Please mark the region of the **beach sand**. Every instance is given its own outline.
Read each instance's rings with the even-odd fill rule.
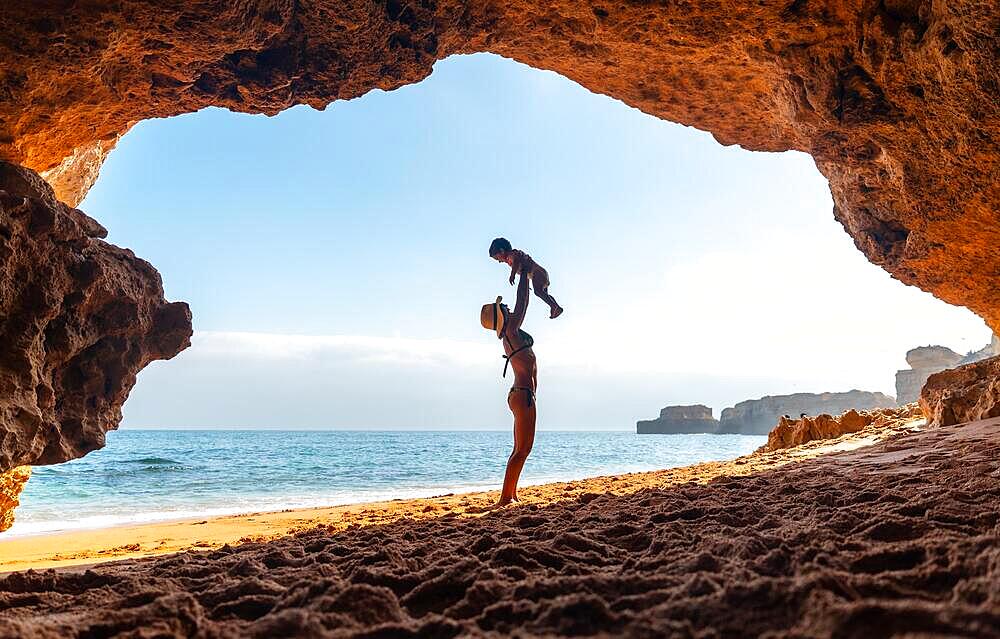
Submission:
[[[499,492],[493,491],[330,507],[187,519],[31,536],[0,540],[0,573],[22,570],[87,566],[107,561],[145,557],[195,549],[213,549],[228,544],[267,541],[319,526],[335,532],[354,526],[366,526],[390,523],[402,518],[419,519],[445,515],[482,516],[484,508],[497,501]],[[523,487],[519,490],[520,506],[540,505],[590,494],[606,493],[624,495],[642,490],[691,482],[703,483],[723,475],[740,476],[828,453],[870,445],[891,435],[918,427],[923,420],[914,420],[906,423],[877,428],[831,440],[816,442],[792,450],[753,454],[723,462],[712,462],[660,471],[590,478],[578,481]]]
[[[196,538],[207,545],[240,535],[281,536],[274,540],[119,561],[84,571],[17,572],[0,579],[0,637],[144,636],[269,637],[269,636],[510,636],[511,634],[741,637],[758,635],[864,637],[922,633],[921,636],[1000,636],[1000,419],[959,426],[915,431],[907,427],[864,432],[799,448],[655,473],[625,475],[524,489],[524,504],[484,514],[469,512],[493,498],[493,493],[100,531],[34,539],[63,541],[35,554],[38,567],[69,553],[83,555],[70,561],[91,561],[156,551],[142,548],[135,533],[148,530],[148,543],[170,540],[178,548]],[[115,549],[121,539],[140,544],[140,549]],[[90,545],[72,549],[73,540],[90,535]],[[5,550],[6,562],[26,560]]]

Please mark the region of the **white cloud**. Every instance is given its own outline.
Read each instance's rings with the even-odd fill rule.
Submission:
[[[196,331],[192,339],[191,355],[197,357],[226,357],[268,360],[328,361],[342,363],[380,364],[402,366],[477,366],[496,352],[484,344],[458,340],[340,335],[298,335],[246,332]]]
[[[155,362],[142,372],[125,409],[125,427],[203,428],[244,428],[507,429],[511,424],[505,397],[512,377],[501,378],[503,363],[499,344],[488,336],[484,342],[364,336],[317,336],[197,331],[189,348],[171,361]],[[595,428],[632,429],[636,420],[656,413],[664,403],[706,402],[719,408],[736,400],[795,385],[795,381],[770,379],[763,375],[738,379],[720,376],[632,373],[600,369],[600,362],[582,368],[545,350],[540,352],[539,429]]]

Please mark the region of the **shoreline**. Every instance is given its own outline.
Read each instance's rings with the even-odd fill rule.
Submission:
[[[154,516],[147,519],[126,520],[94,525],[84,525],[27,532],[21,532],[16,525],[0,534],[0,558],[4,542],[55,535],[65,535],[115,529],[123,527],[135,527],[165,525],[193,520],[213,520],[223,518],[302,511],[315,511],[362,505],[372,505],[447,497],[458,497],[492,492],[486,488],[498,482],[489,482],[488,486],[472,484],[436,487],[425,489],[401,489],[398,496],[390,496],[355,499],[347,501],[313,499],[293,500],[317,502],[306,505],[293,505],[283,508],[272,508],[265,506],[228,509],[221,507],[210,506],[201,511],[193,509],[171,517],[168,511],[142,511],[135,516],[165,513],[163,517]],[[555,484],[566,484],[598,478],[649,473],[698,465],[702,463],[714,463],[732,461],[725,459],[656,469],[629,469],[603,474],[564,478],[542,477],[519,482],[520,489]],[[115,517],[115,515],[95,515],[90,517]]]
[[[492,490],[499,486],[509,445],[509,432],[473,433],[465,440],[430,432],[417,432],[412,435],[365,433],[365,437],[306,433],[301,439],[260,430],[230,438],[222,431],[185,433],[183,437],[151,431],[149,438],[134,432],[82,460],[61,466],[36,467],[32,481],[25,485],[12,527],[0,533],[0,542],[21,537],[222,516],[378,502]],[[650,471],[703,462],[732,459],[758,448],[767,438],[751,436],[679,435],[642,440],[635,433],[582,433],[539,432],[539,452],[522,477],[521,486],[580,480],[595,476]],[[267,458],[253,458],[261,449],[272,452]],[[406,454],[411,446],[418,446],[420,454]]]
[[[28,570],[83,568],[111,561],[132,560],[190,550],[205,551],[238,544],[268,541],[321,526],[331,533],[351,528],[387,524],[403,519],[417,520],[441,517],[481,517],[486,507],[495,501],[499,490],[444,494],[433,497],[405,498],[319,507],[250,512],[210,517],[188,517],[163,521],[24,535],[0,541],[0,573]],[[523,486],[520,491],[522,499],[514,508],[547,505],[591,494],[627,495],[645,489],[688,483],[703,484],[722,476],[741,476],[772,469],[824,455],[852,450],[872,445],[897,434],[918,429],[923,420],[918,419],[885,427],[871,428],[834,439],[810,442],[796,448],[764,453],[757,452],[730,460],[710,462],[655,471],[637,472]]]

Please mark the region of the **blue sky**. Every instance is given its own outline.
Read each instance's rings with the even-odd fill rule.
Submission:
[[[887,391],[908,347],[941,342],[963,352],[984,345],[990,333],[978,318],[897,282],[865,260],[832,216],[829,190],[808,156],[799,153],[767,154],[720,146],[707,133],[661,121],[556,76],[488,54],[448,58],[422,83],[331,105],[322,112],[299,106],[272,118],[214,110],[140,123],[122,139],[81,208],[108,226],[111,241],[132,249],[160,269],[168,298],[189,301],[194,312],[195,346],[170,362],[154,364],[143,374],[125,409],[125,426],[500,428],[508,422],[496,341],[478,326],[478,307],[499,293],[512,297],[505,270],[485,255],[490,239],[502,234],[546,266],[566,315],[553,322],[535,299],[526,326],[540,343],[542,428],[629,428],[667,403],[706,403],[717,408],[767,393],[859,389]]]

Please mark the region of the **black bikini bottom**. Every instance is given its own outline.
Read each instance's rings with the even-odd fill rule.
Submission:
[[[528,393],[528,407],[533,406],[535,402],[535,391],[528,387],[512,387],[509,392],[509,395],[517,391],[524,391]]]

